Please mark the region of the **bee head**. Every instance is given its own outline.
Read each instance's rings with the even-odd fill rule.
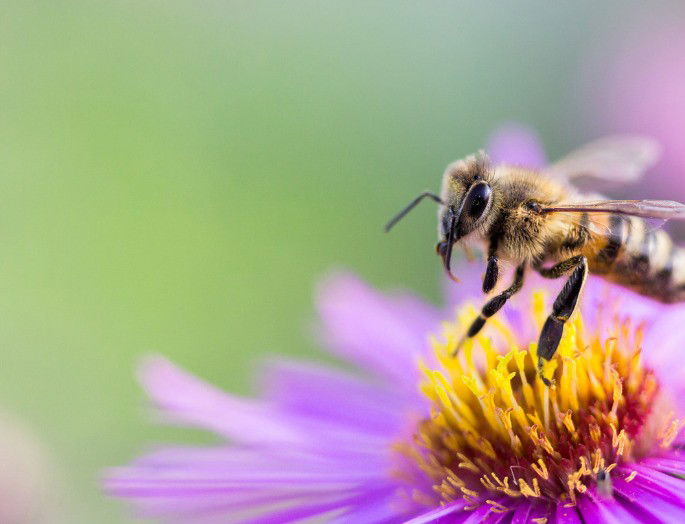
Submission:
[[[435,249],[443,259],[444,265],[449,270],[449,262],[453,245],[476,230],[485,223],[492,205],[493,193],[488,158],[482,153],[456,162],[448,166],[443,178],[441,197],[444,204],[439,208],[438,217],[438,231],[439,241]]]
[[[443,177],[441,196],[426,191],[418,196],[385,225],[386,232],[391,229],[424,198],[429,198],[440,205],[438,213],[438,225],[439,241],[435,249],[441,257],[447,273],[454,280],[459,280],[450,273],[451,254],[454,244],[474,231],[484,224],[492,207],[492,197],[491,174],[487,157],[481,152],[449,165]]]

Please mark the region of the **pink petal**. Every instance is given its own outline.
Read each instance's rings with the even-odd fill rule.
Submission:
[[[507,164],[538,169],[543,167],[547,164],[544,149],[536,132],[527,126],[514,122],[500,125],[490,136],[486,150],[493,165]]]
[[[417,366],[418,358],[427,351],[429,333],[438,331],[440,316],[435,309],[418,301],[403,297],[389,298],[377,292],[352,275],[339,275],[328,279],[320,288],[317,302],[319,314],[323,325],[323,335],[326,345],[336,354],[374,373],[407,392],[416,392],[418,371]]]
[[[360,431],[378,433],[394,438],[406,422],[407,412],[416,411],[419,407],[415,401],[415,395],[408,395],[402,390],[392,389],[380,384],[374,384],[348,373],[310,364],[282,361],[277,361],[267,366],[262,381],[264,385],[266,399],[276,405],[284,412],[335,421],[339,423],[358,428]]]

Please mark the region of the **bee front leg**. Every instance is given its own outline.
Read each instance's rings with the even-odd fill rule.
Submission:
[[[499,311],[510,298],[522,288],[524,280],[526,266],[523,264],[517,267],[514,280],[511,286],[504,291],[487,302],[481,311],[480,315],[473,321],[466,334],[459,342],[453,352],[453,356],[457,354],[467,339],[475,337],[480,332],[487,320]],[[484,281],[484,288],[488,277],[487,272]]]
[[[483,292],[486,294],[490,293],[495,287],[499,278],[499,261],[495,250],[491,248],[488,254],[487,266],[483,282]]]
[[[561,339],[565,322],[570,318],[574,311],[588,273],[588,266],[586,256],[577,256],[564,261],[549,269],[536,268],[545,278],[557,278],[575,267],[574,270],[554,302],[552,312],[546,321],[541,332],[538,344],[538,373],[541,379],[549,387],[552,382],[543,375],[543,359],[548,361],[554,356]]]

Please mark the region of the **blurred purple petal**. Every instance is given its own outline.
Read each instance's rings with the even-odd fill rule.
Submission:
[[[479,259],[472,262],[467,262],[461,261],[455,269],[458,273],[454,273],[461,281],[457,283],[446,277],[442,278],[445,301],[449,309],[450,317],[457,305],[462,305],[469,302],[478,302],[482,300],[483,295],[482,290],[482,276],[485,270],[482,260]]]
[[[450,505],[428,511],[406,522],[406,524],[423,524],[433,522],[439,522],[444,517],[448,517],[457,521],[456,517],[454,514],[458,512],[462,512],[465,505],[466,504],[461,501]]]
[[[263,378],[266,399],[272,401],[281,411],[311,417],[335,420],[339,423],[359,428],[363,431],[377,432],[386,435],[397,432],[405,420],[402,411],[403,405],[407,409],[414,409],[412,401],[414,395],[407,395],[402,389],[390,389],[386,386],[374,384],[347,373],[309,364],[282,361],[271,363],[266,369]],[[393,405],[395,409],[389,410],[388,405]],[[343,405],[347,406],[344,411],[339,408]]]
[[[144,362],[140,371],[140,379],[150,397],[168,420],[181,424],[186,424],[212,430],[238,441],[254,443],[261,442],[302,442],[306,438],[300,432],[279,421],[271,409],[262,402],[230,396],[195,377],[181,370],[166,359],[159,357],[151,357]]]
[[[487,143],[486,150],[493,165],[506,164],[537,169],[543,168],[547,164],[545,152],[538,135],[535,131],[528,127],[518,123],[508,123],[502,125],[491,134]]]
[[[388,298],[380,294],[352,275],[337,275],[324,282],[319,290],[317,304],[322,323],[324,342],[334,353],[366,369],[370,370],[386,380],[410,391],[416,391],[417,369],[416,364],[420,355],[425,354],[428,347],[428,335],[439,327],[440,316],[436,310],[415,300],[409,300],[405,297]]]

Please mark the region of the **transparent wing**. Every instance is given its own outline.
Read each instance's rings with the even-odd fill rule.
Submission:
[[[598,200],[585,202],[576,202],[564,204],[557,204],[553,206],[542,208],[542,213],[586,213],[590,214],[605,213],[635,216],[647,219],[665,220],[685,220],[685,204],[679,202],[662,200]]]
[[[650,138],[638,136],[609,136],[592,142],[571,153],[557,162],[545,168],[544,173],[550,176],[566,180],[575,178],[588,177],[616,183],[627,183],[636,181],[641,178],[644,173],[658,161],[662,149],[658,142]]]
[[[564,221],[569,224],[584,229],[593,235],[607,237],[611,235],[611,230],[608,218],[609,213],[604,213],[600,212],[594,213],[566,211],[568,212],[556,212],[555,214],[562,216]]]

